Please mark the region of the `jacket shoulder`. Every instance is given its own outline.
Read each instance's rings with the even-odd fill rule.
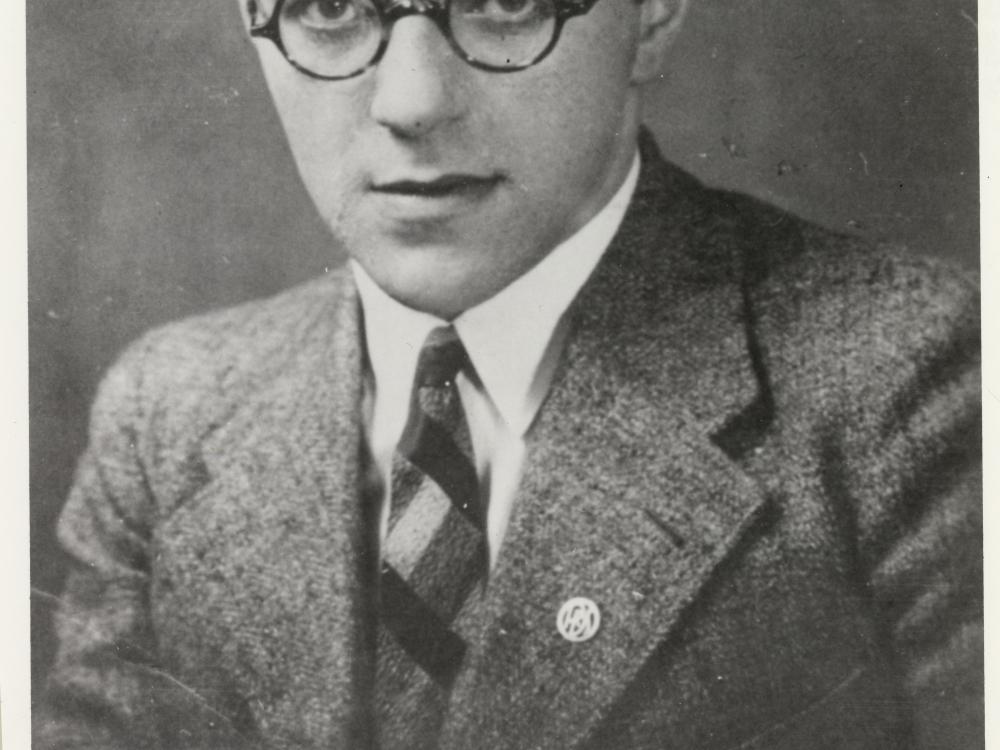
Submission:
[[[784,364],[803,363],[802,351],[813,352],[816,361],[836,373],[849,364],[857,369],[855,380],[872,379],[882,369],[926,364],[928,357],[967,358],[979,350],[979,288],[972,273],[942,260],[918,256],[898,246],[879,244],[831,231],[799,219],[789,219],[799,239],[794,252],[769,253],[766,249],[748,263],[747,286],[757,327],[768,342],[773,356],[784,358]]]
[[[317,325],[330,322],[330,314],[346,296],[352,294],[348,274],[341,270],[268,297],[174,321],[149,331],[128,347],[120,358],[117,367],[140,367],[153,388],[162,379],[162,386],[193,384],[199,380],[252,372],[266,372],[296,353],[297,346],[312,335]]]
[[[959,389],[965,409],[976,405],[979,384],[980,300],[975,274],[946,261],[914,254],[899,246],[879,243],[825,228],[743,194],[702,188],[698,198],[712,230],[708,240],[694,243],[707,249],[709,260],[698,266],[712,270],[708,278],[740,282],[749,349],[766,393],[774,397],[780,411],[797,414],[800,422],[824,423],[866,410],[870,412],[908,408],[935,389]]]
[[[856,294],[876,303],[889,303],[885,313],[890,315],[893,304],[911,303],[921,308],[928,303],[955,303],[962,305],[978,300],[978,286],[972,274],[947,261],[915,254],[900,245],[876,242],[851,234],[835,231],[804,219],[778,207],[742,193],[698,186],[698,201],[708,219],[703,222],[714,229],[712,239],[729,253],[725,261],[731,271],[757,299],[793,303],[808,301],[812,303],[846,301]]]
[[[333,335],[337,307],[353,299],[353,287],[345,268],[328,275],[266,298],[186,318],[152,329],[128,346],[106,373],[99,387],[91,412],[92,441],[106,433],[130,430],[143,445],[158,435],[157,443],[179,444],[219,424],[253,393],[314,348],[317,340]]]

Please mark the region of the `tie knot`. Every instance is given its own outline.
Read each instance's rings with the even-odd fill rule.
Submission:
[[[468,363],[468,355],[453,326],[436,327],[429,333],[419,355],[415,380],[417,387],[446,387]]]

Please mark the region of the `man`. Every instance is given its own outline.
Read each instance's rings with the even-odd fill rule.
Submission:
[[[370,0],[245,0],[241,7],[303,179],[321,214],[352,256],[348,268],[283,295],[156,330],[132,347],[107,376],[94,408],[90,442],[58,529],[75,563],[58,620],[60,648],[36,731],[40,744],[53,747],[858,748],[974,746],[979,741],[981,620],[976,291],[954,273],[837,236],[741,196],[712,191],[664,162],[640,125],[641,85],[656,76],[686,8],[683,0],[463,0],[377,4]]]

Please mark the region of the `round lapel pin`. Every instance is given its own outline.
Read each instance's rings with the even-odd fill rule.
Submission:
[[[568,641],[576,643],[588,641],[594,637],[600,626],[601,619],[599,607],[590,599],[583,597],[574,597],[565,602],[561,607],[557,615],[557,627],[561,636]]]

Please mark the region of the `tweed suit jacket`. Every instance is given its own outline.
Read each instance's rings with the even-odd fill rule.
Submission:
[[[961,748],[982,744],[978,316],[976,287],[951,270],[835,235],[742,196],[710,190],[662,160],[647,139],[639,185],[619,234],[571,310],[572,331],[551,391],[529,436],[529,458],[509,529],[475,624],[439,741],[442,748]],[[360,501],[362,322],[350,275],[337,272],[276,297],[167,326],[134,344],[105,378],[93,411],[90,443],[59,526],[60,540],[75,562],[57,618],[60,649],[36,723],[36,747],[184,748],[367,748],[372,664],[370,510]],[[561,639],[554,622],[559,605],[575,595],[592,598],[604,616],[596,637],[582,644]]]

